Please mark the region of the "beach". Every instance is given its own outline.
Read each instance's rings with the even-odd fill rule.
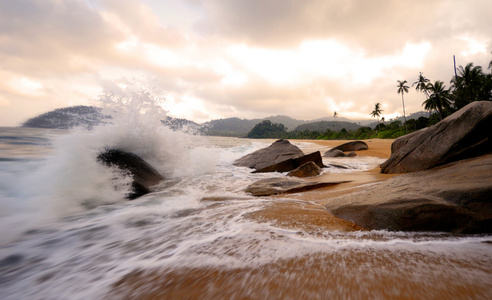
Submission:
[[[354,248],[341,246],[335,251],[321,251],[305,255],[300,254],[288,259],[279,259],[258,267],[228,268],[185,268],[178,270],[155,270],[148,272],[135,272],[125,277],[115,285],[110,297],[127,295],[131,291],[143,299],[169,298],[186,299],[375,299],[399,299],[480,298],[491,293],[490,284],[483,281],[491,278],[491,272],[475,258],[456,263],[446,255],[437,255],[406,247],[406,242],[393,244],[392,250],[374,248],[360,245]],[[386,241],[386,232],[373,233],[350,221],[337,218],[326,210],[323,206],[330,198],[363,190],[365,186],[375,184],[395,176],[379,173],[379,165],[375,164],[368,170],[345,173],[326,173],[306,180],[327,182],[332,181],[350,181],[338,185],[300,193],[272,196],[275,200],[258,210],[245,214],[246,218],[261,223],[272,224],[276,227],[292,232],[301,239],[312,237],[325,238],[327,232],[344,235],[351,238]],[[365,141],[369,146],[368,150],[356,151],[358,159],[365,157],[390,158],[392,140],[374,139]],[[323,154],[326,150],[347,142],[343,140],[301,140],[292,143],[309,143],[302,148],[305,154],[319,151]],[[459,260],[467,256],[465,248],[461,248],[457,256]],[[472,274],[473,280],[463,278],[463,273]],[[230,256],[235,252],[232,246]]]
[[[379,166],[390,154],[391,140],[366,140],[369,150],[357,151],[357,157],[322,159],[327,166],[321,175],[305,180],[326,182],[349,181],[309,192],[256,197],[245,192],[246,187],[261,179],[286,176],[286,173],[252,173],[250,168],[233,166],[236,159],[269,145],[275,141],[214,137],[191,137],[156,127],[148,128],[146,137],[132,128],[103,128],[90,132],[16,128],[2,128],[0,171],[0,198],[3,208],[0,220],[3,230],[0,243],[0,293],[3,299],[247,299],[347,299],[382,298],[390,299],[489,298],[492,294],[492,259],[489,235],[457,235],[440,232],[405,232],[365,229],[348,219],[337,218],[324,207],[334,197],[364,192],[367,187],[376,187],[392,176],[379,173]],[[132,201],[124,199],[126,181],[123,177],[119,190],[114,184],[119,174],[98,165],[95,159],[100,150],[119,142],[140,155],[167,178],[150,193]],[[306,154],[325,151],[346,141],[290,140]],[[341,169],[332,165],[347,166]]]

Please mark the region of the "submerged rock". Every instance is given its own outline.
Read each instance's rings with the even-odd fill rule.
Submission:
[[[390,158],[381,165],[381,172],[390,174],[397,173],[404,173],[425,170],[459,160],[474,157],[492,152],[492,136],[490,131],[492,127],[492,101],[478,101],[470,104],[438,123],[432,126],[405,136],[396,139],[392,146],[392,153]]]
[[[321,174],[321,168],[312,161],[309,161],[298,168],[289,172],[286,176],[303,177],[308,177],[317,176]]]
[[[344,219],[353,221],[358,225],[368,229],[383,229],[399,231],[441,231],[461,233],[492,233],[492,154],[474,158],[460,161],[430,170],[406,174],[389,179],[377,185],[369,187],[362,192],[350,194],[331,199],[325,207],[336,216]]]
[[[257,169],[261,169],[286,160],[303,156],[305,154],[297,146],[293,145],[287,140],[282,139],[278,140],[268,147],[261,149],[240,158],[235,161],[233,165],[247,167]]]
[[[323,169],[324,165],[322,161],[321,155],[319,151],[306,155],[297,158],[293,158],[286,160],[280,162],[257,170],[252,173],[278,172],[288,172],[297,168],[301,166],[306,163],[311,162],[315,163],[319,167]]]
[[[135,154],[115,149],[110,149],[98,155],[97,160],[108,166],[113,166],[129,173],[133,177],[132,188],[132,192],[126,197],[129,199],[134,199],[152,191],[151,187],[159,183],[159,182],[165,178],[151,166],[141,158]]]
[[[294,193],[302,192],[316,189],[343,183],[348,181],[324,182],[315,182],[298,179],[281,177],[282,178],[271,178],[260,180],[254,183],[247,187],[245,191],[255,196],[267,196],[279,194]]]

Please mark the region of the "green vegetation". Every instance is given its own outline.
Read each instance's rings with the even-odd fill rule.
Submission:
[[[247,137],[250,138],[284,138],[287,133],[286,129],[284,125],[279,123],[273,123],[269,120],[265,120],[255,125],[252,130],[248,133]]]

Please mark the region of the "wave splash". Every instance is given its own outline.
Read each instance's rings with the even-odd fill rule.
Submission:
[[[156,93],[131,85],[123,89],[105,93],[98,101],[98,106],[102,108],[102,113],[111,117],[90,130],[82,128],[76,128],[54,137],[51,144],[51,154],[42,159],[24,163],[23,170],[16,170],[19,179],[5,190],[0,192],[5,200],[2,204],[4,211],[0,216],[2,223],[11,225],[7,227],[27,229],[43,221],[58,219],[77,212],[103,205],[127,201],[123,199],[131,187],[131,179],[119,170],[106,167],[96,161],[97,155],[108,149],[117,149],[137,154],[162,174],[165,178],[170,180],[182,177],[198,175],[213,172],[219,158],[216,152],[208,148],[202,147],[204,140],[199,136],[172,130],[161,123],[166,117],[166,113],[162,107],[162,98]]]

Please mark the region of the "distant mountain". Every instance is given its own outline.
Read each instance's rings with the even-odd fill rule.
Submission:
[[[244,137],[256,124],[262,121],[258,119],[251,120],[235,118],[228,118],[226,119],[222,119],[214,120],[204,123],[201,128],[202,133],[206,135],[219,136]]]
[[[421,117],[429,118],[430,116],[429,112],[423,111],[418,111],[420,112],[413,113],[407,116],[406,115],[406,120],[415,119],[417,119]],[[403,125],[404,120],[403,116],[401,116],[399,117],[393,118],[389,120],[385,120],[384,124],[388,124],[394,121],[400,121]],[[366,126],[373,128],[378,125],[377,120],[376,122],[372,122]]]
[[[167,117],[166,119],[162,120],[161,119],[162,124],[170,128],[175,131],[182,130],[194,132],[198,132],[202,129],[202,125],[186,119],[178,118]]]
[[[322,118],[310,121],[293,119],[287,116],[277,115],[259,119],[247,119],[233,118],[219,119],[200,124],[184,119],[168,117],[161,122],[174,130],[185,130],[195,132],[199,132],[205,135],[221,136],[244,137],[248,134],[255,125],[265,120],[269,120],[273,123],[279,123],[284,125],[288,131],[298,130],[303,131],[306,129],[313,131],[326,131],[326,129],[337,130],[345,129],[351,131],[367,124],[367,120],[361,120],[353,121],[339,116],[335,122],[333,117]],[[111,117],[102,115],[100,108],[88,106],[74,106],[72,107],[62,108],[49,112],[28,120],[22,126],[26,127],[49,128],[67,129],[78,126],[82,126],[90,128]],[[423,114],[428,114],[424,112],[420,112],[409,116],[406,118],[417,118]],[[369,126],[373,127],[377,125],[377,122],[373,122]]]
[[[51,111],[30,119],[23,123],[22,127],[46,128],[55,129],[68,129],[80,126],[90,128],[111,117],[103,115],[100,108],[89,106],[74,106],[72,107],[62,108]]]
[[[338,131],[344,128],[348,131],[353,131],[357,130],[360,126],[358,124],[350,122],[342,121],[317,121],[319,122],[308,123],[297,126],[294,130],[298,131],[302,131],[306,130],[323,132],[329,129],[333,131]]]
[[[301,124],[305,123],[307,121],[298,120],[291,118],[287,116],[278,115],[259,119],[252,119],[250,120],[246,119],[232,118],[213,120],[202,124],[202,132],[207,135],[229,136],[238,137],[245,137],[251,130],[254,126],[261,122],[265,120],[269,120],[273,123],[279,123],[284,125],[287,129],[287,130],[291,130]]]

